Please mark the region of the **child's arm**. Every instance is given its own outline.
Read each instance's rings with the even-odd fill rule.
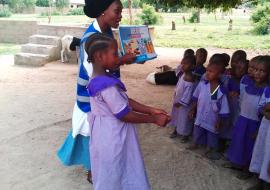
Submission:
[[[134,111],[137,112],[147,114],[153,115],[156,114],[163,114],[167,115],[167,112],[161,109],[156,108],[144,105],[134,100],[129,98],[129,104]]]
[[[188,115],[190,119],[194,119],[196,114],[197,102],[193,101],[195,102],[192,102],[191,110],[189,111]]]
[[[168,122],[169,121],[167,115],[162,114],[154,115],[147,115],[139,113],[132,111],[131,111],[123,117],[121,119],[122,121],[132,123],[153,123],[159,126],[164,127]]]

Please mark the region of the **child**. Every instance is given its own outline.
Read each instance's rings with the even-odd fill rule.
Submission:
[[[230,77],[229,76],[227,87],[229,94],[228,93],[228,98],[230,110],[230,118],[229,118],[225,121],[224,126],[221,127],[220,136],[221,139],[225,140],[225,142],[224,146],[226,146],[227,140],[231,139],[232,125],[233,127],[239,115],[240,111],[240,104],[239,100],[240,90],[240,81],[243,76],[247,73],[248,63],[247,61],[240,61],[239,63],[235,65],[235,67],[234,71]],[[222,151],[226,150],[223,146]]]
[[[129,98],[125,93],[126,89],[123,83],[118,79],[106,72],[107,70],[111,71],[119,67],[119,59],[117,49],[117,41],[101,33],[97,33],[90,36],[86,44],[85,49],[88,55],[88,59],[93,63],[93,74],[87,87],[90,95],[91,111],[88,115],[88,119],[90,127],[90,155],[92,167],[93,185],[95,190],[116,189],[127,190],[132,189],[149,190],[150,188],[138,140],[136,129],[133,123],[154,123],[160,126],[165,126],[169,119],[165,111],[143,105]]]
[[[259,178],[264,181],[262,181],[257,185],[257,189],[268,189],[266,188],[267,186],[270,190],[270,87],[267,87],[260,101],[260,108],[261,112],[264,116],[261,122],[259,131],[254,148],[251,163],[249,169],[252,172],[259,174]]]
[[[226,75],[232,75],[232,72],[234,72],[234,68],[236,64],[240,61],[245,61],[247,57],[247,55],[245,51],[241,50],[238,50],[234,52],[231,58],[231,63],[230,66],[232,67],[226,70]]]
[[[192,122],[189,120],[188,115],[189,110],[190,112],[191,104],[190,106],[192,96],[195,86],[195,82],[193,78],[192,71],[195,66],[196,62],[195,56],[188,56],[183,58],[181,62],[182,70],[184,72],[178,82],[176,87],[175,92],[173,103],[172,114],[172,118],[171,125],[175,126],[176,128],[174,132],[172,133],[170,137],[173,138],[177,136],[177,134],[181,135],[182,137],[182,141],[183,143],[187,142],[188,138],[192,131]]]
[[[229,148],[227,153],[229,161],[233,164],[243,169],[243,173],[238,176],[238,178],[243,179],[248,179],[251,175],[248,171],[248,169],[251,159],[254,144],[261,120],[258,116],[257,112],[257,108],[261,97],[267,84],[270,70],[268,68],[268,63],[260,59],[256,64],[252,74],[254,78],[253,82],[249,82],[240,92],[241,93],[240,100],[240,114],[235,124],[232,134],[232,141]],[[251,62],[252,65],[253,58]]]
[[[206,63],[208,53],[206,49],[203,48],[199,48],[196,52],[196,66],[194,70],[193,74],[196,78],[196,81],[199,81],[204,73],[206,72],[206,68],[204,66],[205,61]]]
[[[189,149],[194,149],[198,147],[198,145],[206,145],[208,149],[206,156],[210,159],[219,159],[220,156],[217,153],[219,137],[219,128],[221,124],[221,118],[229,116],[229,107],[226,92],[220,80],[221,76],[225,69],[224,64],[224,58],[222,54],[214,54],[211,58],[207,67],[205,78],[200,81],[193,95],[194,102],[192,106],[192,110],[190,112],[190,117],[194,117],[197,106],[197,113],[195,121],[195,125],[193,131],[193,135],[194,145]]]
[[[175,72],[175,74],[178,79],[179,79],[184,72],[182,69],[182,65],[180,64],[176,67]],[[194,56],[194,50],[190,49],[186,49],[184,52],[183,58],[190,56]]]

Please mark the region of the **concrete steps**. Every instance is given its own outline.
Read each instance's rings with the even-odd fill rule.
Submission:
[[[42,66],[46,64],[49,60],[49,56],[47,55],[40,54],[24,53],[19,53],[14,56],[15,61],[16,66],[17,65],[21,65],[36,66]]]
[[[14,60],[16,65],[42,66],[48,62],[60,59],[60,53],[61,47],[60,38],[56,36],[36,35],[34,35],[29,37],[29,43],[21,46],[21,53],[16,54]]]
[[[29,43],[36,44],[47,45],[60,46],[60,38],[56,36],[50,36],[35,34],[37,35],[33,35],[29,37]]]

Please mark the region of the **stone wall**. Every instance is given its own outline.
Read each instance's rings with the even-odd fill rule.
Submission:
[[[76,37],[81,38],[86,29],[86,26],[67,26],[55,25],[49,24],[51,25],[45,24],[40,24],[39,26],[38,24],[37,34],[44,35],[53,36],[57,36],[62,37],[65,35],[71,35]]]
[[[4,20],[0,20],[0,42],[3,43],[15,43],[20,44],[27,43],[28,41],[28,37],[32,35],[37,33],[37,22],[35,21],[20,21]]]

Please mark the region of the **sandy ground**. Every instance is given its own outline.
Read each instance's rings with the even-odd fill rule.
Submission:
[[[75,97],[77,65],[73,64],[63,64],[59,62],[51,63],[39,68],[15,66],[7,62],[13,62],[11,57],[0,57],[0,64],[0,163],[0,190],[28,190],[33,189],[52,190],[92,189],[91,185],[85,179],[85,173],[81,167],[63,167],[56,156],[56,152],[62,143],[71,127],[71,118]],[[173,140],[168,137],[172,128],[161,128],[151,125],[141,125],[138,127],[140,140],[149,177],[153,190],[236,190],[245,189],[254,183],[254,179],[247,181],[241,181],[236,178],[237,172],[222,168],[223,160],[214,162],[208,160],[202,155],[203,149],[195,152],[186,150],[187,145],[181,144],[179,139]],[[143,103],[163,108],[170,112],[174,86],[156,86],[146,83],[145,79],[148,73],[154,70],[156,66],[166,64],[175,67],[178,63],[180,58],[183,53],[183,49],[157,48],[158,59],[148,62],[143,65],[130,65],[122,67],[122,79],[127,87],[129,96]],[[231,50],[211,50],[209,54],[219,51],[231,53]]]

